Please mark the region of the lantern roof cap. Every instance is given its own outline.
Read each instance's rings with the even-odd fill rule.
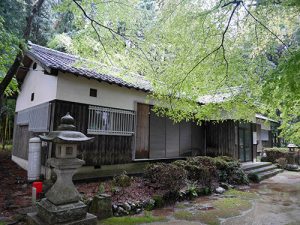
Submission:
[[[62,117],[60,121],[62,123],[58,126],[58,130],[49,132],[47,135],[39,135],[42,141],[58,143],[76,143],[89,141],[93,139],[93,137],[88,137],[84,134],[78,131],[76,131],[76,128],[74,124],[75,122],[74,118],[68,113],[66,115]]]
[[[292,143],[291,143],[286,146],[289,148],[297,148],[298,146]]]

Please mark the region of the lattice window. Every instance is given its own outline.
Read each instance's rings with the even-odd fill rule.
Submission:
[[[135,117],[135,112],[130,110],[115,109],[111,108],[95,106],[90,106],[89,109],[88,134],[114,135],[128,136],[133,135],[135,131],[134,127]]]

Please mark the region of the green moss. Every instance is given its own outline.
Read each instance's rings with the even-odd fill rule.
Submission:
[[[180,202],[178,203],[177,203],[175,207],[179,209],[183,209],[187,207],[186,205]]]
[[[188,211],[182,210],[175,212],[174,215],[175,218],[181,220],[196,221],[200,221],[206,223],[204,224],[213,225],[219,225],[220,223],[218,217],[215,216],[215,210],[209,211],[198,212],[194,214]]]
[[[163,217],[155,217],[148,213],[144,213],[146,214],[142,216],[134,216],[116,217],[112,217],[98,222],[98,225],[134,225],[147,223],[158,222],[162,222],[167,220]]]
[[[222,198],[217,200],[212,203],[213,209],[205,211],[198,211],[194,213],[184,210],[175,211],[174,215],[176,219],[186,220],[191,221],[199,221],[206,224],[211,225],[220,225],[220,218],[227,218],[237,216],[241,214],[241,212],[250,209],[252,205],[249,199],[253,199],[253,194],[234,190],[232,190],[231,193],[233,195],[240,196],[237,198]]]
[[[231,189],[227,191],[224,194],[225,196],[228,195],[226,196],[230,195],[244,199],[255,199],[257,198],[257,194],[252,192],[242,191],[240,191],[235,189]]]
[[[250,209],[252,205],[249,201],[245,199],[235,198],[222,198],[224,199],[219,199],[213,203],[213,205],[216,209],[216,215],[221,218],[226,218],[236,216],[240,214],[240,211],[244,211]]]

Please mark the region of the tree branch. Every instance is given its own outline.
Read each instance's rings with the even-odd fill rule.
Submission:
[[[152,70],[155,72],[155,69],[154,69],[150,59],[149,58],[142,48],[134,41],[126,36],[127,35],[122,35],[113,29],[93,19],[93,18],[89,16],[85,10],[77,1],[78,0],[72,0],[82,12],[85,17],[93,23],[107,30],[114,36],[118,36],[125,40],[126,41],[128,41],[134,45],[143,55],[148,62]],[[119,40],[118,37],[117,40]]]
[[[242,2],[243,1],[232,1],[234,2],[230,2],[230,4],[227,3],[226,6],[230,5],[231,4],[235,4],[235,5],[231,13],[224,31],[222,32],[222,36],[220,45],[206,55],[197,62],[187,73],[182,80],[176,83],[175,85],[177,85],[185,81],[187,78],[199,65],[213,54],[217,52],[221,49],[222,49],[223,58],[225,62],[226,66],[226,77],[228,74],[228,68],[229,66],[228,61],[226,58],[226,53],[224,45],[225,39],[226,34],[228,30],[234,14],[237,9]]]
[[[269,32],[278,40],[286,47],[287,51],[289,51],[290,52],[288,48],[288,45],[276,34],[271,30],[264,24],[253,15],[247,8],[244,3],[243,1],[242,4],[247,13],[259,24],[265,29]]]
[[[91,25],[96,33],[97,36],[99,41],[102,46],[105,53],[111,65],[113,66],[113,64],[108,54],[108,52],[107,52],[105,47],[101,39],[101,37],[96,28],[94,25],[94,23],[95,22],[91,21]]]

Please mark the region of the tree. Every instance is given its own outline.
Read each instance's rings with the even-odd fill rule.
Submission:
[[[6,131],[10,132],[9,124],[11,124],[9,115],[11,114],[11,106],[7,100],[5,105],[3,104],[4,100],[4,95],[11,96],[17,89],[17,84],[14,79],[14,75],[16,74],[17,70],[21,64],[23,57],[23,53],[26,47],[25,46],[26,41],[29,39],[31,32],[32,25],[34,18],[41,8],[44,0],[37,0],[32,6],[31,12],[26,19],[27,22],[24,27],[23,33],[21,39],[18,36],[18,32],[14,31],[16,33],[11,33],[10,29],[10,25],[5,24],[5,22],[1,16],[0,19],[0,33],[1,41],[0,48],[2,61],[1,59],[0,64],[0,119],[1,125],[0,124],[3,148],[5,145],[7,135]],[[9,10],[3,12],[9,13]]]
[[[192,119],[200,122],[209,119],[221,120],[229,118],[250,120],[256,112],[274,112],[279,109],[282,115],[289,107],[297,102],[298,95],[291,93],[291,104],[284,104],[288,99],[281,96],[279,91],[276,95],[272,87],[272,80],[279,68],[290,68],[292,62],[297,62],[298,58],[294,54],[299,49],[293,40],[299,26],[299,1],[293,0],[280,2],[263,0],[257,1],[228,0],[202,1],[183,1],[179,0],[154,2],[146,1],[86,1],[70,0],[64,2],[73,13],[78,33],[71,38],[69,51],[91,59],[101,59],[102,63],[109,64],[120,68],[126,73],[132,72],[141,74],[151,81],[153,89],[153,97],[159,100],[162,107],[155,108],[158,113],[165,114],[177,121],[183,119],[187,120]],[[262,94],[268,91],[281,100],[277,103],[272,105],[270,100]],[[209,94],[214,103],[209,104],[199,104],[207,99]],[[285,123],[290,124],[288,117],[281,128],[286,129]],[[220,99],[220,93],[225,93],[226,99]],[[298,71],[297,63],[293,63],[294,71]],[[282,75],[291,82],[291,76]],[[294,122],[295,116],[299,118],[298,114],[292,113]],[[283,62],[283,66],[278,65],[278,61]],[[285,85],[277,82],[276,86]],[[142,15],[149,15],[145,19]],[[294,77],[299,75],[294,72]]]

